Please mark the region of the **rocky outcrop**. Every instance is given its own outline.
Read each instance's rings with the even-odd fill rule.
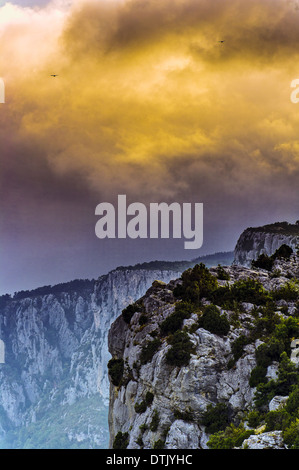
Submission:
[[[155,279],[159,278],[167,282],[180,275],[180,271],[168,269],[137,269],[132,267],[117,269],[93,282],[83,282],[81,287],[80,281],[59,286],[41,288],[31,292],[18,293],[14,298],[2,296],[0,306],[0,337],[5,343],[5,363],[0,365],[0,439],[0,447],[25,445],[33,448],[43,446],[61,447],[108,448],[108,408],[109,386],[107,371],[107,363],[110,357],[107,344],[107,336],[110,325],[120,314],[123,308],[143,295]],[[23,437],[20,445],[19,438],[21,433]],[[40,438],[44,429],[44,439]]]
[[[237,313],[233,310],[221,308],[220,313],[226,315],[230,324],[230,331],[224,335],[218,335],[198,326],[198,312],[194,311],[182,324],[182,329],[188,332],[188,337],[192,344],[192,351],[188,365],[178,366],[168,364],[167,354],[171,347],[167,337],[161,333],[161,323],[173,314],[178,299],[174,295],[174,288],[182,283],[181,278],[166,284],[155,282],[139,302],[143,308],[136,312],[128,324],[121,315],[112,325],[109,332],[109,349],[112,356],[124,365],[122,380],[117,384],[110,382],[110,402],[109,413],[110,447],[115,446],[118,438],[125,436],[127,440],[127,447],[131,449],[151,449],[155,448],[176,449],[206,449],[209,436],[203,423],[203,417],[209,406],[224,403],[236,422],[241,419],[245,411],[251,409],[256,388],[249,385],[250,374],[256,365],[256,349],[263,343],[259,338],[245,345],[242,353],[232,367],[227,366],[233,357],[233,344],[237,338],[250,336],[256,317],[256,309],[252,303],[243,303],[241,311]],[[217,280],[220,286],[231,285],[237,281],[249,279],[260,281],[266,290],[275,290],[289,282],[290,273],[298,278],[299,258],[294,255],[289,262],[281,260],[275,261],[275,270],[280,273],[273,276],[267,271],[250,269],[236,265],[224,268],[229,280]],[[248,438],[245,447],[254,448],[266,447],[283,448],[280,431]],[[279,305],[285,305],[290,314],[296,311],[295,301],[277,303],[277,315],[281,315]],[[274,363],[268,367],[267,374],[268,379],[276,378],[278,364]],[[275,409],[278,405],[285,401],[286,397],[277,397],[271,403],[271,409]],[[153,347],[152,355],[146,359],[144,353]],[[211,268],[209,272],[217,278],[218,273],[216,268]],[[202,299],[202,308],[210,303],[207,299]]]
[[[248,439],[244,440],[242,447],[244,449],[286,449],[287,447],[283,442],[282,435],[282,431],[273,431],[271,432],[266,432],[259,435],[251,435]]]
[[[291,247],[295,251],[296,247],[299,243],[299,224],[292,225],[286,222],[284,222],[253,228],[247,228],[240,236],[236,245],[234,255],[234,264],[250,267],[252,260],[256,260],[261,254],[265,254],[271,256],[281,245],[285,244]]]

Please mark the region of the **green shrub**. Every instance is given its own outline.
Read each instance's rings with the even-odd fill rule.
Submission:
[[[191,353],[193,350],[193,345],[187,333],[183,331],[177,331],[169,340],[169,342],[172,346],[166,354],[166,361],[169,365],[181,367],[189,364]]]
[[[231,294],[234,300],[238,302],[244,302],[259,305],[267,304],[266,303],[269,299],[269,295],[262,285],[262,283],[254,279],[247,279],[245,280],[240,280],[235,282],[231,287]]]
[[[292,415],[298,415],[299,417],[299,388],[297,385],[290,394],[285,407],[285,410]]]
[[[124,433],[120,432],[118,432],[114,440],[113,445],[113,449],[126,449],[129,443],[129,436],[128,432]]]
[[[289,246],[285,244],[282,244],[276,251],[273,256],[274,259],[284,259],[289,260],[293,252],[293,249]]]
[[[244,352],[244,346],[245,346],[249,343],[249,339],[244,335],[241,335],[233,341],[231,349],[234,357],[235,362],[238,361],[239,358],[241,358]]]
[[[160,439],[156,441],[155,442],[153,446],[153,449],[164,449],[165,447],[165,441],[161,439]]]
[[[265,254],[261,254],[257,259],[258,260],[253,260],[251,264],[253,268],[258,268],[270,271],[272,270],[274,263],[274,259]]]
[[[247,418],[248,426],[253,429],[258,427],[258,426],[261,422],[262,418],[261,414],[256,410],[253,410],[249,412]]]
[[[275,395],[288,396],[292,390],[293,386],[297,385],[299,382],[299,377],[298,370],[295,364],[291,362],[285,351],[281,354],[280,363],[278,369],[278,376],[277,380],[275,384]],[[292,407],[291,403],[289,406]]]
[[[298,300],[299,296],[299,292],[298,283],[293,281],[288,281],[285,285],[271,292],[272,298],[277,301],[280,300],[284,300],[289,301],[289,302]]]
[[[190,318],[191,314],[194,310],[194,306],[189,302],[183,302],[178,302],[175,307],[175,311],[164,320],[161,324],[161,332],[162,336],[166,336],[166,335],[175,333],[176,331],[181,329],[184,319]]]
[[[148,391],[146,394],[145,399],[139,403],[136,403],[134,408],[136,412],[136,413],[141,414],[145,412],[148,406],[150,406],[152,403],[154,398],[154,394],[152,392]]]
[[[177,409],[174,410],[174,415],[175,419],[180,420],[187,421],[185,422],[190,422],[194,421],[194,416],[191,408],[190,407],[184,411],[181,411]]]
[[[276,411],[271,411],[266,415],[265,419],[266,423],[266,427],[265,432],[267,432],[277,430],[281,430],[286,429],[286,428],[290,423],[291,417],[289,413],[288,413],[284,410],[274,410]]]
[[[145,401],[148,407],[149,406],[152,404],[154,398],[154,394],[152,392],[148,391],[146,394]]]
[[[291,353],[291,338],[299,338],[299,327],[298,318],[294,317],[288,317],[287,319],[283,319],[276,327],[273,336],[283,343],[283,347],[289,356]]]
[[[142,326],[146,324],[147,322],[148,324],[148,319],[147,315],[143,314],[142,314],[139,319],[139,325]]]
[[[229,322],[226,315],[224,314],[221,315],[219,309],[214,305],[208,305],[204,310],[202,316],[199,318],[198,323],[199,327],[207,330],[210,332],[220,336],[227,335],[229,331],[230,327]]]
[[[266,407],[272,398],[277,395],[285,396],[289,395],[298,384],[299,382],[299,378],[298,371],[296,367],[290,360],[287,355],[285,351],[280,355],[280,361],[278,369],[278,375],[277,380],[271,380],[266,383],[260,383],[257,387],[256,393],[254,398],[255,404],[258,409],[262,409]]]
[[[267,367],[271,365],[273,361],[279,361],[280,356],[284,349],[284,345],[283,342],[275,338],[271,338],[268,343],[263,343],[257,348],[256,353],[256,360],[258,365],[261,366]]]
[[[272,337],[268,343],[262,343],[256,350],[255,354],[257,365],[251,372],[251,375],[249,381],[249,386],[254,387],[267,382],[266,375],[268,366],[270,366],[273,361],[279,361],[282,353],[284,350],[284,342],[274,337]]]
[[[263,365],[259,365],[252,369],[251,374],[249,379],[249,383],[250,387],[254,388],[255,387],[262,383],[266,383],[267,381],[266,375],[267,373],[267,367],[261,366]]]
[[[244,440],[248,438],[250,435],[254,434],[254,430],[245,430],[242,425],[237,428],[232,424],[223,431],[220,431],[212,435],[207,443],[208,447],[211,449],[232,449],[236,447],[241,447]]]
[[[156,432],[158,428],[160,420],[159,414],[157,410],[155,408],[151,422],[149,427],[152,432]]]
[[[230,423],[230,411],[228,405],[223,403],[217,403],[214,407],[210,404],[203,415],[201,422],[206,428],[206,432],[209,434],[213,434],[217,432],[225,429]]]
[[[181,277],[182,281],[182,285],[176,287],[173,292],[176,297],[192,303],[199,307],[202,298],[210,295],[210,293],[218,287],[218,283],[216,277],[211,274],[208,268],[202,263],[196,265],[193,269],[189,269],[184,272]]]
[[[141,414],[145,412],[147,408],[147,404],[146,404],[145,400],[141,401],[140,403],[136,403],[134,408],[136,413]]]
[[[295,421],[291,423],[289,427],[283,432],[283,438],[284,442],[288,447],[290,449],[299,449],[299,419],[296,419]]]
[[[142,435],[140,435],[135,442],[136,442],[137,446],[138,444],[140,448],[143,448],[144,446]]]
[[[122,380],[124,369],[124,363],[123,359],[111,359],[108,363],[108,370],[111,381],[113,385],[118,386],[120,385]]]
[[[254,324],[254,329],[250,336],[254,339],[260,339],[269,337],[274,331],[276,327],[281,321],[280,316],[276,313],[277,307],[273,301],[269,301],[265,306],[259,308],[259,312],[261,316],[256,318]]]
[[[264,269],[270,271],[272,270],[274,263],[276,259],[284,259],[289,260],[291,255],[293,252],[292,248],[285,244],[278,248],[273,255],[269,256],[265,254],[261,254],[256,260],[251,263],[253,268],[257,268]]]
[[[129,305],[124,309],[122,311],[122,316],[124,320],[127,324],[130,324],[130,322],[135,312],[139,311],[141,310],[141,306],[136,303],[134,303]]]
[[[143,347],[140,356],[140,361],[142,365],[143,365],[151,361],[154,355],[158,350],[162,344],[160,338],[156,338],[152,341],[151,341],[144,346]]]
[[[216,272],[217,272],[217,278],[220,280],[229,280],[230,278],[230,276],[220,264],[218,264]]]

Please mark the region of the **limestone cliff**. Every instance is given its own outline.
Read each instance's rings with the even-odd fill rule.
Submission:
[[[259,255],[263,254],[272,255],[281,245],[286,244],[294,249],[299,243],[299,224],[290,224],[285,222],[262,226],[262,227],[247,228],[240,236],[236,245],[234,255],[234,264],[250,267],[252,260],[257,259]]]
[[[216,281],[211,290],[202,295],[196,308],[196,296],[191,297],[201,284],[200,276],[182,292],[178,286],[185,285],[182,277],[169,283],[155,282],[147,292],[138,302],[138,307],[130,321],[121,315],[113,323],[109,332],[109,349],[113,357],[110,373],[110,406],[109,411],[110,447],[138,449],[206,449],[210,436],[206,423],[207,410],[220,404],[225,407],[229,422],[239,425],[252,407],[257,387],[252,384],[252,373],[257,365],[256,350],[264,342],[272,327],[265,327],[267,315],[278,324],[289,318],[298,318],[298,296],[299,258],[293,254],[291,260],[275,260],[275,273],[238,266],[220,268],[210,268],[209,272]],[[256,440],[254,430],[244,445],[250,448],[261,447],[285,448],[280,431],[260,433]],[[217,306],[221,318],[225,317],[229,324],[228,331],[216,333],[202,321],[206,307],[213,304]],[[179,296],[180,292],[190,296],[194,302],[192,312],[186,315],[181,325],[173,328],[177,306],[185,300]],[[264,381],[277,378],[279,360],[273,360],[266,369]],[[294,280],[294,293],[284,300],[285,286],[289,286],[290,278]],[[182,348],[176,350],[176,356],[169,353],[180,333]],[[187,350],[191,350],[187,365],[179,362]],[[195,279],[195,273],[190,273],[188,279]],[[235,352],[243,341],[239,354]],[[285,342],[289,348],[290,339]],[[269,328],[265,334],[263,328]],[[223,301],[225,295],[228,301]]]
[[[110,324],[116,319],[127,304],[136,300],[143,295],[157,277],[167,282],[181,274],[181,270],[145,267],[120,268],[100,277],[97,281],[76,281],[52,287],[48,286],[31,291],[17,293],[13,298],[3,295],[0,299],[0,337],[5,343],[5,363],[0,365],[0,447],[59,448],[108,448],[108,408],[109,386],[107,374],[107,363],[110,357],[107,345],[107,337]]]

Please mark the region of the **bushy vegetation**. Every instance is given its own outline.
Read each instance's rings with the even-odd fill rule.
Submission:
[[[276,290],[272,291],[272,298],[277,301],[280,300],[285,300],[290,302],[293,301],[297,301],[299,297],[299,288],[298,281],[292,280],[294,281],[289,281],[283,286]]]
[[[228,364],[229,369],[234,366],[234,365],[242,356],[244,352],[244,348],[250,341],[248,337],[244,335],[240,335],[239,337],[235,339],[232,343],[231,349],[233,356],[233,357]]]
[[[147,408],[148,407],[152,404],[154,397],[153,393],[149,391],[146,394],[145,399],[140,402],[141,403],[136,403],[134,408],[135,408],[136,413],[138,413],[140,414],[145,412]]]
[[[202,264],[193,270],[189,269],[182,277],[182,284],[176,288],[175,295],[185,302],[189,302],[198,316],[198,320],[190,331],[196,331],[197,327],[203,327],[214,334],[223,335],[229,334],[230,324],[226,315],[221,313],[219,307],[233,312],[229,315],[232,322],[235,312],[246,312],[241,303],[250,303],[254,306],[248,314],[249,328],[248,332],[237,337],[232,344],[232,358],[227,366],[231,367],[243,356],[245,346],[258,340],[264,341],[256,350],[256,366],[252,371],[249,383],[251,387],[257,387],[253,404],[254,408],[241,421],[233,418],[229,407],[223,403],[219,403],[215,406],[209,405],[200,422],[206,427],[207,433],[211,434],[208,446],[214,449],[241,447],[244,441],[252,434],[257,426],[264,424],[266,431],[281,430],[285,444],[290,448],[299,449],[299,378],[298,369],[290,359],[292,339],[299,337],[299,304],[298,300],[299,284],[297,280],[292,278],[277,290],[267,291],[260,282],[250,278],[222,286],[218,285],[217,279],[210,276]],[[167,354],[167,362],[179,365],[180,358],[185,366],[188,362],[188,348],[183,342],[190,340],[187,333],[178,329],[182,327],[182,320],[176,322],[169,320],[165,325],[165,332],[171,335],[168,340],[172,347]],[[268,403],[275,396],[289,396],[286,406],[282,409],[269,412]],[[293,250],[283,245],[272,257],[273,264],[276,258],[289,259]],[[278,364],[277,379],[268,379],[267,368],[274,363]],[[276,303],[282,300],[293,303],[297,308],[290,316],[287,305]],[[211,304],[203,308],[202,298],[209,300]],[[176,411],[175,417],[183,420],[181,412]],[[219,266],[218,279],[225,276]],[[172,331],[167,324],[174,325]],[[244,427],[245,420],[250,429]],[[192,352],[192,343],[188,345]],[[264,257],[259,260],[269,261]],[[177,351],[173,348],[177,344]],[[191,414],[185,418],[192,418]]]
[[[205,427],[208,434],[213,434],[219,432],[217,431],[222,431],[230,424],[231,420],[231,414],[228,405],[224,403],[219,403],[214,406],[212,405],[208,405],[206,410],[202,417],[201,422]]]
[[[228,309],[234,310],[236,306],[245,303],[251,303],[258,306],[265,306],[270,302],[279,300],[294,301],[298,300],[299,296],[299,286],[297,280],[291,280],[279,289],[272,291],[267,291],[259,280],[249,278],[244,280],[238,280],[231,285],[219,286],[217,280],[202,263],[200,265],[196,265],[193,269],[189,269],[182,274],[182,284],[177,286],[174,290],[174,295],[179,298],[190,304],[195,308],[201,306],[202,299],[205,298],[218,306]],[[179,324],[179,316],[174,315],[173,319]],[[177,326],[173,325],[173,329]]]
[[[155,409],[149,428],[152,432],[156,432],[158,428],[160,421],[160,417],[158,411]]]
[[[266,409],[268,404],[273,397],[277,395],[283,396],[287,396],[291,392],[293,387],[299,383],[299,375],[295,365],[291,362],[286,353],[287,352],[283,352],[280,358],[280,362],[278,370],[278,379],[276,380],[272,379],[268,381],[264,381],[258,384],[257,387],[255,397],[255,404],[257,408],[262,411]]]
[[[153,446],[153,449],[157,450],[162,449],[166,448],[165,447],[165,441],[161,439],[160,439],[156,441],[155,442]]]
[[[129,443],[129,433],[127,432],[123,433],[119,431],[115,437],[113,444],[113,449],[126,449]]]
[[[176,420],[182,420],[187,422],[191,422],[194,421],[194,414],[191,408],[190,407],[183,411],[176,409],[174,411],[174,416]]]
[[[182,284],[177,286],[174,290],[174,295],[179,298],[192,303],[199,307],[201,299],[208,296],[212,291],[216,289],[218,285],[216,277],[211,274],[208,268],[202,263],[198,264],[193,269],[189,269],[184,272],[181,277],[182,281]]]
[[[293,224],[290,223],[286,221],[281,221],[283,222],[277,222],[260,227],[251,227],[248,229],[252,232],[258,233],[259,232],[276,233],[288,235],[299,235],[299,227],[297,223]]]
[[[118,386],[120,385],[123,377],[124,367],[124,363],[123,359],[118,359],[112,358],[108,363],[108,369],[109,375],[113,384],[113,385]]]
[[[134,303],[129,305],[124,309],[122,311],[122,316],[124,320],[127,324],[130,324],[130,322],[135,312],[140,311],[141,311],[141,305],[137,303]]]
[[[181,367],[183,366],[187,366],[189,363],[192,351],[194,350],[194,346],[190,340],[188,333],[184,331],[177,331],[167,340],[172,347],[168,351],[166,354],[166,361],[169,365]]]
[[[284,353],[280,367],[277,381],[272,380],[267,385],[266,383],[264,392],[260,387],[259,394],[259,398],[265,392],[267,396],[267,400],[276,395],[289,396],[285,405],[282,409],[268,412],[264,417],[264,420],[266,425],[265,432],[278,430],[282,432],[283,440],[289,449],[299,449],[299,384],[298,371],[294,365],[292,364]]]
[[[162,344],[160,338],[156,338],[149,342],[147,344],[143,346],[140,356],[140,361],[142,365],[143,365],[151,361],[154,355],[158,350]]]
[[[266,254],[262,254],[256,259],[258,260],[253,260],[251,264],[253,268],[257,268],[264,269],[270,271],[272,270],[274,263],[276,259],[282,259],[289,260],[293,252],[292,248],[285,244],[284,244],[279,248],[277,249],[273,255],[269,256]]]
[[[254,429],[261,424],[265,424],[265,432],[278,430],[282,432],[283,442],[291,449],[299,449],[299,377],[298,370],[295,365],[291,362],[284,351],[281,356],[277,379],[258,384],[255,400],[255,404],[256,408],[248,413],[245,417],[248,425],[252,428],[246,431],[242,422],[236,427],[230,420],[230,414],[223,404],[219,404],[214,407],[210,405],[207,410],[201,423],[207,425],[206,429],[208,433],[212,434],[208,442],[208,447],[212,449],[227,449],[241,446],[244,440],[255,433]],[[288,396],[285,406],[274,411],[268,411],[268,405],[270,401],[275,396]]]
[[[230,276],[220,264],[219,263],[216,270],[217,276],[217,278],[220,280],[229,280],[230,278]]]
[[[254,430],[246,430],[242,424],[237,427],[233,424],[229,424],[224,431],[220,431],[212,435],[207,443],[208,447],[211,449],[232,449],[237,447],[241,447],[245,439],[247,439],[250,435],[254,434]]]
[[[160,329],[162,336],[164,336],[175,333],[176,331],[181,329],[184,320],[190,317],[195,308],[191,302],[185,301],[176,303],[175,311],[164,320],[161,324]]]
[[[210,332],[215,334],[219,336],[223,336],[227,335],[230,329],[230,325],[226,315],[220,313],[219,309],[214,305],[207,305],[204,309],[202,314],[198,321],[198,326],[205,329]]]
[[[139,319],[139,325],[142,326],[148,323],[149,319],[147,315],[143,314],[142,314]]]

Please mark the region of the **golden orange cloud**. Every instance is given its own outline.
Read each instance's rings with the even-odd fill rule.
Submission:
[[[39,149],[39,154],[57,175],[79,172],[88,185],[106,195],[124,192],[141,195],[145,198],[182,197],[198,192],[197,198],[210,198],[216,184],[229,198],[244,191],[249,198],[275,184],[288,190],[297,184],[299,172],[298,149],[299,108],[290,101],[290,82],[298,76],[299,13],[294,2],[275,0],[161,0],[95,1],[79,0],[66,7],[63,2],[55,2],[41,9],[23,8],[8,4],[0,9],[1,71],[6,82],[7,104],[1,110],[1,140],[22,143]]]

